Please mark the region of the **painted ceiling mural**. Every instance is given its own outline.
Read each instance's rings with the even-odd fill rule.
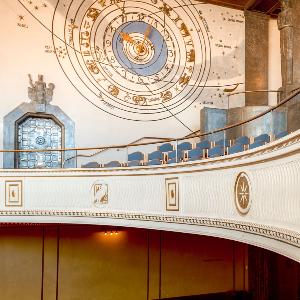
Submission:
[[[180,118],[181,114],[195,104],[223,108],[227,107],[228,99],[224,89],[239,84],[239,89],[243,91],[245,62],[244,55],[244,12],[207,4],[200,1],[188,0],[143,0],[135,1],[99,0],[95,1],[87,0],[7,0],[3,2],[16,14],[16,26],[25,31],[30,31],[33,23],[38,24],[43,31],[48,32],[49,40],[40,50],[56,57],[60,70],[66,77],[70,85],[79,93],[82,100],[113,116],[127,120],[142,121],[156,121],[171,118]]]

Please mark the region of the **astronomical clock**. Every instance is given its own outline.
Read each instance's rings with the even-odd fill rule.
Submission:
[[[242,56],[244,44],[244,27],[243,12],[207,4],[194,0],[60,0],[50,2],[38,0],[19,0],[23,7],[47,30],[51,33],[52,45],[47,47],[52,48],[62,70],[72,85],[80,93],[83,100],[90,102],[93,106],[119,118],[137,121],[156,121],[176,116],[196,103],[222,108],[227,104],[227,98],[223,91],[225,86],[243,82],[244,70],[239,68],[244,65]]]
[[[75,87],[90,101],[112,114],[126,119],[139,120],[156,120],[168,118],[179,113],[188,107],[198,98],[207,79],[210,68],[210,44],[208,34],[199,12],[192,2],[181,0],[166,0],[118,1],[101,0],[97,1],[58,1],[54,14],[53,41],[55,49],[66,45],[68,60],[61,59],[60,64]],[[61,25],[60,19],[62,12],[65,17],[65,24]]]

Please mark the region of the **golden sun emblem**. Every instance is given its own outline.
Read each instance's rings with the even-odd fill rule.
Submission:
[[[250,208],[251,203],[250,198],[250,190],[251,190],[249,177],[248,177],[246,173],[242,172],[238,176],[235,183],[235,203],[238,210],[241,214],[247,214]]]

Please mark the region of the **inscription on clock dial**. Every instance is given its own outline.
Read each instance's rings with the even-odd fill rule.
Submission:
[[[109,113],[122,118],[140,121],[150,121],[166,119],[183,111],[199,98],[208,77],[210,69],[210,46],[204,16],[200,15],[193,2],[185,0],[162,0],[120,1],[96,1],[92,2],[84,0],[79,3],[75,1],[69,1],[67,5],[59,1],[56,8],[53,23],[54,30],[57,36],[65,36],[64,40],[53,37],[54,47],[58,47],[65,42],[67,45],[68,59],[63,60],[58,57],[61,65],[69,79],[85,98]],[[60,26],[58,11],[63,12],[65,19],[65,26]],[[76,24],[75,29],[70,32],[70,24]]]

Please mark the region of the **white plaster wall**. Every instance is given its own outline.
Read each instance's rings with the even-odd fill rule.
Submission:
[[[191,132],[173,117],[166,120],[154,122],[136,122],[123,120],[113,117],[89,104],[75,89],[70,83],[61,69],[54,53],[47,53],[47,47],[53,48],[51,33],[46,29],[51,27],[51,12],[54,6],[53,1],[44,1],[48,6],[50,17],[41,6],[41,2],[36,0],[30,5],[28,1],[2,0],[0,4],[0,35],[2,40],[0,50],[0,59],[1,65],[0,76],[0,149],[3,149],[2,133],[3,117],[21,103],[28,100],[27,94],[28,80],[27,74],[32,74],[34,82],[39,74],[44,74],[44,78],[47,83],[51,82],[55,83],[54,97],[53,104],[59,106],[68,116],[74,120],[76,128],[75,136],[76,146],[85,147],[100,145],[105,145],[129,143],[145,136],[170,137],[181,137]],[[206,5],[199,3],[197,9],[202,10],[208,23],[212,53],[212,67],[207,84],[212,86],[229,84],[244,80],[244,57],[239,55],[244,52],[244,35],[243,12],[218,6]],[[176,116],[193,131],[200,128],[199,120],[200,110],[203,106],[202,102],[214,100],[214,107],[220,107],[227,106],[227,97],[223,95],[223,89],[208,88],[202,95],[200,99],[183,112]],[[38,20],[34,19],[19,3],[29,6]],[[39,10],[34,11],[33,4],[38,4]],[[19,20],[21,15],[24,20]],[[243,84],[239,87],[243,90]]]
[[[269,24],[269,90],[278,90],[282,86],[281,71],[281,65],[280,42],[280,33],[277,26],[277,19],[270,19]],[[277,93],[269,93],[269,105],[273,106],[277,104]]]

